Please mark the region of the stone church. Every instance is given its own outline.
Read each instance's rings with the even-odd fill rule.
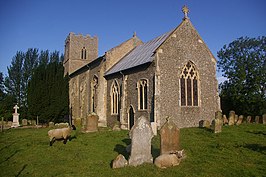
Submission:
[[[147,117],[155,128],[159,128],[165,121],[167,117],[171,117],[178,127],[189,127],[198,126],[200,120],[213,120],[216,111],[220,110],[218,90],[218,83],[216,77],[216,60],[192,24],[188,16],[188,9],[185,5],[183,8],[184,17],[181,23],[174,29],[144,43],[135,34],[129,39],[117,46],[105,52],[103,56],[98,57],[98,38],[89,36],[77,35],[70,33],[67,37],[65,43],[65,55],[64,62],[65,74],[69,74],[69,97],[73,120],[86,118],[92,112],[96,113],[99,117],[98,125],[104,127],[109,126],[111,127],[119,121],[122,129],[130,129],[141,115]]]

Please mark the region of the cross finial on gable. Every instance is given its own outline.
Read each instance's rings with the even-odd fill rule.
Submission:
[[[182,11],[184,14],[184,19],[189,19],[188,16],[189,10],[187,6],[185,4],[182,9]]]

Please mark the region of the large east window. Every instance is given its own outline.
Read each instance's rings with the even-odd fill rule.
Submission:
[[[199,95],[198,86],[199,84],[198,73],[194,64],[190,61],[183,67],[182,72],[180,78],[180,83],[181,101],[181,106],[199,106]]]

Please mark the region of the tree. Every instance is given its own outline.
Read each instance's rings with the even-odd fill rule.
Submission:
[[[261,37],[255,38],[242,37],[232,42],[228,45],[223,47],[218,53],[219,60],[218,63],[218,68],[223,72],[223,76],[227,78],[228,80],[220,84],[220,90],[221,104],[223,112],[227,113],[231,110],[234,110],[240,114],[249,115],[260,115],[266,112],[266,37],[265,36]]]
[[[23,63],[25,58],[25,54],[23,52],[19,51],[18,51],[14,57],[12,59],[11,64],[12,65],[7,68],[8,70],[8,75],[5,79],[5,85],[7,93],[14,96],[16,98],[16,102],[20,105],[20,104],[22,101],[22,87],[23,69]]]

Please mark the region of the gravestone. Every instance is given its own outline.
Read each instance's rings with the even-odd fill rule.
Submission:
[[[97,132],[98,130],[98,122],[99,118],[97,114],[96,113],[93,113],[89,114],[86,120],[86,123],[83,131],[86,132]]]
[[[200,121],[199,122],[199,127],[202,128],[210,128],[210,122],[207,120],[202,120]]]
[[[28,122],[27,123],[27,119],[22,119],[22,124],[23,126],[27,126]]]
[[[252,117],[251,116],[247,116],[247,123],[251,123]]]
[[[218,120],[223,121],[223,116],[221,111],[216,111],[215,114],[215,119],[220,119]]]
[[[17,111],[19,108],[16,104],[13,109],[15,109],[15,113],[13,113],[13,120],[11,128],[12,127],[18,127],[19,125],[19,113]]]
[[[7,123],[7,127],[11,127],[13,122],[12,121],[8,121]]]
[[[180,148],[179,145],[180,130],[179,129],[173,121],[169,118],[167,118],[167,120],[165,124],[164,124],[160,130],[160,153],[161,155],[164,154],[176,153]]]
[[[216,133],[220,133],[222,131],[222,127],[223,123],[222,120],[218,119],[220,118],[215,118],[212,122],[213,132]]]
[[[235,121],[235,112],[234,111],[230,111],[229,114],[229,123],[228,124],[229,126],[234,125]]]
[[[242,115],[240,115],[236,124],[237,125],[238,125],[242,124],[244,116]]]
[[[151,140],[154,135],[153,134],[152,129],[148,120],[148,119],[143,116],[142,116],[138,118],[136,122],[132,128],[130,132],[131,144],[131,151],[129,161],[129,165],[132,166],[136,166],[140,165],[144,163],[153,163],[153,158],[151,152]]]
[[[239,117],[236,113],[235,116],[235,125],[237,122]]]
[[[260,120],[260,118],[261,117],[257,116],[255,118],[255,123],[259,124]]]
[[[54,122],[49,122],[49,128],[54,128],[55,126]]]
[[[28,124],[31,125],[32,125],[32,120],[28,120]]]
[[[36,120],[32,120],[32,125],[35,126],[36,126]]]
[[[263,116],[263,124],[266,124],[266,114],[263,114],[262,118]]]
[[[223,123],[224,125],[228,125],[228,120],[226,116],[227,115],[223,115]]]

